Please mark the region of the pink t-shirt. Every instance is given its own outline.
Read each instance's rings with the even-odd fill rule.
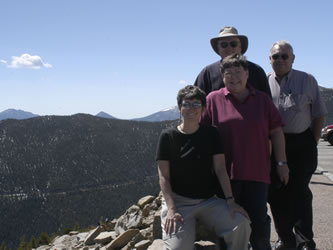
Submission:
[[[206,123],[211,124],[217,127],[224,145],[227,168],[232,180],[245,180],[262,182],[270,184],[270,167],[269,136],[269,132],[274,129],[283,126],[281,116],[268,95],[251,87],[248,87],[250,94],[245,100],[241,102],[234,98],[226,88],[211,92],[207,97],[207,103],[206,110],[201,119],[201,123]]]

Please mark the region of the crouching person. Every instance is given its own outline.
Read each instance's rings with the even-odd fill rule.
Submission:
[[[229,250],[240,250],[247,249],[251,231],[247,213],[234,201],[228,176],[226,170],[223,149],[217,129],[209,125],[200,125],[199,122],[206,105],[205,93],[196,86],[187,86],[178,92],[177,101],[182,117],[181,124],[177,127],[164,130],[160,136],[156,157],[157,161],[160,185],[164,198],[162,205],[161,217],[163,232],[163,239],[166,249],[175,250],[193,250],[195,238],[195,224],[198,219],[210,230],[216,233],[217,237],[223,237]],[[222,199],[215,196],[214,181],[217,177],[227,199]]]

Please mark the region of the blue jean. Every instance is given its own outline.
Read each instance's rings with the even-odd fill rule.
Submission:
[[[252,181],[232,180],[231,183],[233,192],[236,202],[244,208],[247,212],[251,220],[251,226],[252,232],[250,238],[250,242],[253,250],[264,250],[271,249],[270,240],[270,236],[271,232],[270,227],[271,220],[267,212],[267,203],[268,191],[269,185],[264,183]]]

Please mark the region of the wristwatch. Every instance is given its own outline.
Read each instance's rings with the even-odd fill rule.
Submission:
[[[288,165],[286,161],[277,161],[277,166],[287,166]]]

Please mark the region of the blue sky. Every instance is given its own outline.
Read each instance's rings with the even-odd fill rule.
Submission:
[[[268,58],[271,45],[277,40],[289,40],[293,46],[296,57],[293,67],[313,74],[321,86],[333,88],[333,80],[329,76],[332,65],[333,23],[332,11],[333,1],[296,1],[286,0],[276,1],[264,0],[260,1],[184,0],[59,0],[0,0],[0,112],[9,108],[20,109],[42,115],[71,115],[77,113],[87,113],[95,115],[102,110],[116,117],[125,119],[141,117],[176,105],[176,95],[178,90],[187,84],[192,84],[200,70],[208,64],[219,59],[210,46],[209,40],[217,35],[221,27],[228,25],[235,26],[240,33],[249,37],[249,48],[245,55],[249,60],[261,65],[267,73],[271,70]]]

